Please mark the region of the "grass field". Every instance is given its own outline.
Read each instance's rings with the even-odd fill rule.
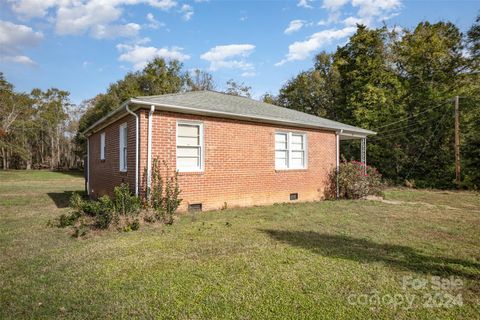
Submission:
[[[90,234],[82,239],[71,238],[71,230],[47,226],[48,221],[65,212],[69,193],[83,188],[83,181],[80,175],[36,171],[36,172],[0,172],[0,319],[40,318],[90,318],[251,319],[281,318],[290,319],[365,319],[369,318],[400,319],[469,319],[478,318],[480,313],[480,198],[479,193],[391,189],[386,192],[387,202],[373,201],[329,201],[237,209],[181,215],[179,221],[168,227],[148,225],[135,232],[124,233],[112,231]],[[444,283],[457,285],[435,290],[432,275],[439,276]]]

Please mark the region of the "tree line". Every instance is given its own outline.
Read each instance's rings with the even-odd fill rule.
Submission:
[[[106,92],[98,95],[91,99],[84,101],[79,105],[75,105],[69,100],[70,93],[56,88],[51,88],[45,91],[34,89],[29,93],[17,92],[12,84],[7,81],[4,75],[0,71],[0,166],[3,170],[14,169],[40,169],[63,170],[82,167],[86,148],[83,132],[86,128],[117,107],[124,101],[132,97],[143,95],[155,95],[188,91],[216,89],[213,78],[209,73],[198,70],[191,72],[184,72],[182,64],[177,61],[166,61],[160,58],[156,58],[147,64],[143,70],[129,73],[122,79],[110,85]],[[226,94],[250,96],[251,88],[232,79],[227,81]]]
[[[263,101],[376,131],[378,135],[368,139],[368,162],[378,168],[385,178],[394,183],[407,183],[422,187],[453,188],[454,168],[453,98],[460,95],[461,121],[462,178],[465,187],[478,188],[480,184],[480,72],[480,15],[465,35],[451,22],[430,23],[425,20],[412,29],[404,29],[384,27],[373,29],[360,25],[345,45],[339,47],[333,52],[321,52],[316,55],[311,69],[301,72],[286,82],[276,94],[268,93],[261,97]],[[75,107],[70,101],[68,92],[53,88],[46,91],[35,89],[29,94],[15,92],[13,87],[1,74],[0,93],[0,155],[2,168],[45,168],[57,169],[81,166],[85,148],[84,130],[130,97],[217,89],[212,74],[198,70],[186,72],[180,62],[156,58],[139,71],[127,73],[124,78],[109,85],[106,91]],[[232,79],[228,81],[224,93],[251,97],[251,88]],[[359,158],[359,142],[342,142],[342,155],[347,159]]]
[[[28,169],[36,168],[63,169],[79,166],[81,162],[80,152],[72,139],[77,133],[80,111],[69,101],[69,92],[53,88],[43,91],[39,89],[34,89],[28,94],[15,91],[13,85],[6,80],[4,76],[0,71],[0,150],[1,166],[4,170],[21,168]]]
[[[464,186],[478,188],[480,184],[480,83],[479,65],[480,48],[480,15],[467,34],[462,34],[456,26],[449,22],[421,22],[413,30],[382,27],[373,30],[359,24],[355,33],[344,46],[339,47],[332,53],[321,52],[315,57],[312,69],[300,72],[282,87],[277,95],[265,94],[264,101],[376,131],[378,135],[368,139],[368,162],[378,168],[385,178],[395,183],[405,183],[422,187],[449,188],[454,186],[455,171],[454,142],[454,96],[460,96],[461,149],[463,180]],[[341,144],[341,150],[346,159],[359,158],[359,141]]]

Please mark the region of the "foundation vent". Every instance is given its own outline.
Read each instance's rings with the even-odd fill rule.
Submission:
[[[188,207],[188,211],[202,211],[202,203],[197,203],[193,204],[189,204]]]

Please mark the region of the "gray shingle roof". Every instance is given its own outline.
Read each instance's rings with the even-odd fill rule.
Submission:
[[[363,135],[375,134],[375,132],[319,117],[294,110],[277,106],[247,98],[229,95],[222,93],[210,91],[195,91],[185,93],[169,94],[154,96],[141,96],[131,100],[132,103],[151,104],[159,106],[166,106],[177,107],[220,115],[224,114],[226,118],[231,117],[239,117],[252,118],[267,122],[271,121],[275,121],[295,124],[299,126],[314,127],[337,130],[344,130],[353,133]]]

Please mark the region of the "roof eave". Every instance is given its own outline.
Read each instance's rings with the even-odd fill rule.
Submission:
[[[110,124],[124,117],[127,113],[125,109],[126,105],[136,105],[140,108],[155,106],[157,110],[170,111],[180,113],[201,115],[250,121],[254,122],[275,124],[286,125],[295,127],[306,128],[321,129],[330,131],[341,132],[345,135],[358,138],[365,137],[369,135],[376,135],[376,132],[364,129],[357,130],[349,128],[349,129],[333,126],[322,126],[311,124],[266,117],[258,117],[241,115],[233,113],[195,108],[191,108],[182,106],[160,103],[150,102],[136,98],[132,98],[125,101],[119,107],[97,121],[86,129],[84,133],[87,137],[104,128]],[[135,108],[132,111],[139,109]]]
[[[119,107],[113,110],[103,117],[91,125],[86,129],[83,131],[84,135],[88,137],[92,134],[124,116],[127,112],[124,108],[131,103],[131,99],[128,100],[124,101]]]
[[[342,130],[364,136],[377,134],[375,132],[363,129],[359,130],[346,129],[339,127],[332,127],[315,125],[280,119],[264,117],[257,117],[241,115],[233,113],[195,108],[191,108],[182,106],[160,103],[146,101],[133,98],[130,102],[137,105],[161,107],[160,110],[176,112],[180,113],[202,115],[234,119],[251,121],[255,122],[276,124],[287,125],[296,127],[307,128],[321,129],[338,132]]]

